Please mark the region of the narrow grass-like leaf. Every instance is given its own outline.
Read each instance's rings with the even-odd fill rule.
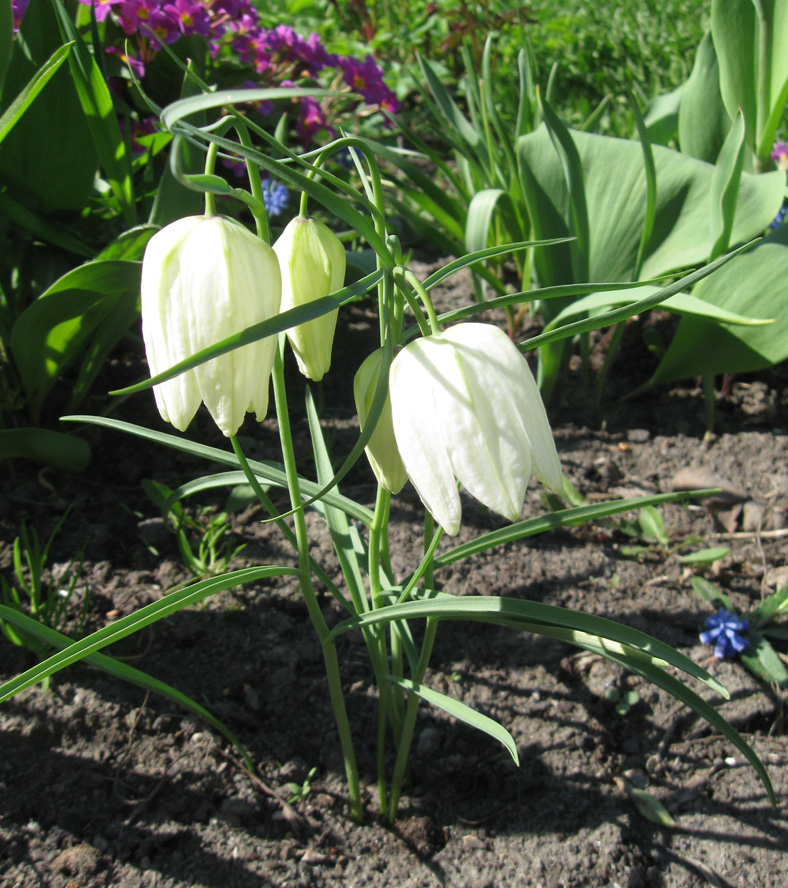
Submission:
[[[665,299],[691,287],[696,283],[711,274],[734,257],[750,248],[756,240],[744,245],[696,271],[692,272],[652,295],[626,307],[619,308],[595,317],[563,325],[554,330],[550,330],[522,342],[517,346],[523,351],[593,330],[612,325],[661,304]]]
[[[87,468],[91,458],[91,449],[87,442],[71,435],[45,428],[31,427],[0,430],[0,460],[15,459],[31,459],[52,467],[60,471],[81,472]]]
[[[0,215],[5,217],[43,242],[59,247],[70,253],[88,259],[93,258],[94,250],[78,238],[65,226],[51,220],[42,218],[27,207],[15,200],[8,194],[0,191]]]
[[[628,92],[629,104],[635,118],[637,130],[643,153],[643,161],[646,179],[646,203],[643,226],[634,271],[632,276],[634,281],[639,278],[642,266],[653,230],[656,213],[657,191],[657,177],[651,141],[637,102],[633,94]]]
[[[13,100],[0,117],[0,144],[22,115],[35,99],[54,74],[67,59],[73,47],[73,43],[66,43],[55,51],[46,63],[41,67],[21,93]],[[3,82],[0,78],[0,87]],[[0,60],[0,66],[4,63]]]
[[[756,771],[768,793],[774,807],[777,803],[775,792],[767,770],[755,752],[738,732],[712,705],[708,703],[690,688],[665,671],[650,664],[642,662],[638,663],[628,662],[623,658],[611,653],[607,657],[625,668],[647,679],[693,710],[728,739],[744,756]]]
[[[378,270],[328,296],[322,297],[311,302],[278,314],[270,319],[251,326],[216,343],[179,362],[164,372],[131,386],[109,393],[113,395],[126,395],[150,389],[155,385],[173,378],[207,361],[250,343],[281,333],[290,328],[322,316],[371,289],[381,280],[384,274],[383,270]]]
[[[156,431],[130,423],[106,417],[85,415],[62,416],[60,421],[85,423],[123,432],[182,452],[237,469],[239,464],[235,454],[165,433]],[[321,498],[367,525],[371,523],[373,515],[370,510],[335,492],[331,491],[323,494]],[[279,464],[249,460],[249,464],[257,477],[287,488],[286,474]],[[318,485],[306,479],[298,479],[303,495],[312,496],[322,492]]]
[[[437,556],[434,563],[435,570],[450,565],[473,555],[497,546],[553,530],[559,527],[596,521],[625,512],[666,503],[674,503],[708,495],[714,491],[709,489],[690,492],[681,492],[626,499],[614,500],[608,503],[575,507],[543,515],[513,524],[482,535],[466,543],[460,544]]]
[[[132,226],[136,221],[136,212],[131,174],[131,166],[111,95],[100,69],[66,11],[61,0],[54,0],[60,27],[65,40],[73,42],[74,48],[69,58],[72,76],[99,158],[114,195],[118,202],[127,225]]]
[[[751,630],[748,636],[749,646],[741,655],[742,663],[757,676],[769,684],[774,684],[783,689],[788,687],[788,673],[782,661],[768,640],[757,630]]]
[[[710,603],[715,607],[723,607],[730,611],[734,610],[732,603],[729,597],[703,577],[693,576],[691,579],[691,584],[695,592],[702,598]]]
[[[326,503],[321,503],[321,507],[337,556],[346,583],[357,612],[367,610],[368,602],[365,594],[363,574],[355,539],[351,532],[351,527],[345,512]],[[306,392],[306,408],[316,467],[318,483],[324,486],[333,480],[334,473],[325,443],[311,390],[308,386]]]
[[[692,315],[722,323],[744,326],[761,326],[775,323],[771,318],[754,318],[730,311],[686,293],[677,293],[660,303],[661,309],[681,315]],[[643,294],[654,294],[660,289],[653,285],[644,286],[639,284],[633,284],[628,292],[612,291],[599,291],[577,300],[560,312],[551,322],[551,326],[558,327],[569,319],[584,314],[593,313],[619,305],[633,304],[643,298]]]
[[[681,556],[679,556],[679,561],[684,564],[692,565],[703,564],[709,564],[726,556],[730,551],[730,547],[715,547],[704,549]]]
[[[519,766],[519,759],[516,744],[510,733],[499,723],[493,719],[480,713],[460,701],[420,684],[407,679],[387,675],[388,680],[417,695],[430,704],[443,710],[453,717],[487,734],[502,743],[511,756],[515,764]]]
[[[530,632],[550,634],[555,631],[562,640],[591,649],[605,656],[616,656],[633,663],[670,664],[702,682],[727,699],[729,695],[724,686],[704,669],[670,646],[647,634],[608,619],[538,602],[490,596],[455,596],[442,593],[433,598],[417,600],[391,606],[343,621],[332,630],[333,637],[363,626],[388,623],[394,620],[411,619],[466,620],[489,623],[512,628],[518,626]]]
[[[710,262],[729,249],[740,185],[745,153],[745,124],[740,110],[735,117],[717,158],[711,182],[709,223],[711,235],[714,240],[709,256]]]
[[[95,653],[85,657],[84,662],[122,680],[158,694],[200,717],[222,734],[238,750],[248,770],[254,772],[254,766],[246,749],[231,730],[204,707],[182,692],[144,672],[103,654]],[[24,614],[0,604],[0,619],[15,625],[48,644],[53,648],[63,650],[73,643],[73,639],[45,626]]]
[[[169,594],[163,598],[146,606],[74,643],[11,680],[0,686],[0,703],[58,671],[115,642],[212,595],[245,583],[278,576],[298,574],[297,568],[282,566],[261,566],[231,572],[219,577],[201,581]]]

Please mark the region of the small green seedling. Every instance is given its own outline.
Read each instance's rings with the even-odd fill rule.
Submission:
[[[617,714],[624,717],[631,709],[636,704],[640,701],[639,694],[633,690],[629,690],[623,692],[616,688],[609,688],[605,693],[605,699],[614,704]]]
[[[315,777],[317,773],[317,767],[313,767],[309,772],[303,783],[299,784],[295,782],[288,782],[287,785],[291,793],[288,799],[288,804],[292,804],[296,802],[306,799],[310,793],[312,788],[312,781]]]
[[[186,567],[197,578],[217,576],[228,571],[230,562],[245,548],[244,544],[235,547],[226,537],[229,527],[229,515],[225,512],[212,514],[206,509],[201,510],[193,518],[179,502],[172,502],[170,498],[171,491],[166,485],[145,478],[143,488],[151,500],[162,509],[166,522],[176,535],[178,547]],[[196,535],[196,546],[192,541]]]
[[[83,552],[79,553],[68,565],[58,581],[46,580],[45,571],[52,543],[70,513],[70,507],[58,523],[46,543],[42,546],[38,533],[23,522],[13,547],[13,576],[11,582],[0,575],[0,602],[8,607],[31,617],[36,621],[50,629],[59,630],[65,624],[68,605],[76,585],[82,574]],[[5,621],[0,621],[0,628],[5,636],[14,644],[25,647],[39,655],[49,651],[50,647],[31,634]],[[82,623],[86,619],[88,596],[86,592],[82,605]]]

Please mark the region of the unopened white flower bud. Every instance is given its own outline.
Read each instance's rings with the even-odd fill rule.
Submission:
[[[292,219],[274,245],[282,273],[282,312],[307,304],[341,289],[344,284],[346,261],[345,249],[335,234],[319,220],[299,216]],[[286,334],[296,357],[301,373],[312,380],[320,380],[330,367],[333,338],[339,309],[289,329]]]

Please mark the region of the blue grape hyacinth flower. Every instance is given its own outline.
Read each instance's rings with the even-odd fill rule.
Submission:
[[[700,634],[700,641],[705,644],[714,644],[714,656],[718,659],[730,658],[746,649],[749,642],[743,635],[748,631],[749,626],[748,621],[742,619],[724,608],[720,608],[716,614],[708,617],[705,624],[707,629]]]
[[[287,207],[289,200],[289,196],[287,188],[281,183],[275,180],[265,179],[262,184],[263,198],[266,210],[269,215],[275,217],[280,215]]]

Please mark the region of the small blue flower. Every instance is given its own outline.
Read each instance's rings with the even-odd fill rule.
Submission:
[[[769,227],[773,229],[777,228],[781,223],[785,220],[788,209],[788,204],[784,203],[778,212],[775,218],[772,222]]]
[[[266,179],[262,184],[263,196],[265,206],[267,213],[271,216],[279,216],[288,205],[289,195],[285,186],[275,180]]]
[[[714,644],[714,656],[721,660],[735,655],[742,652],[748,646],[748,642],[741,634],[747,632],[749,625],[747,621],[721,607],[716,614],[708,617],[705,624],[708,629],[700,634],[700,641],[705,644]]]

